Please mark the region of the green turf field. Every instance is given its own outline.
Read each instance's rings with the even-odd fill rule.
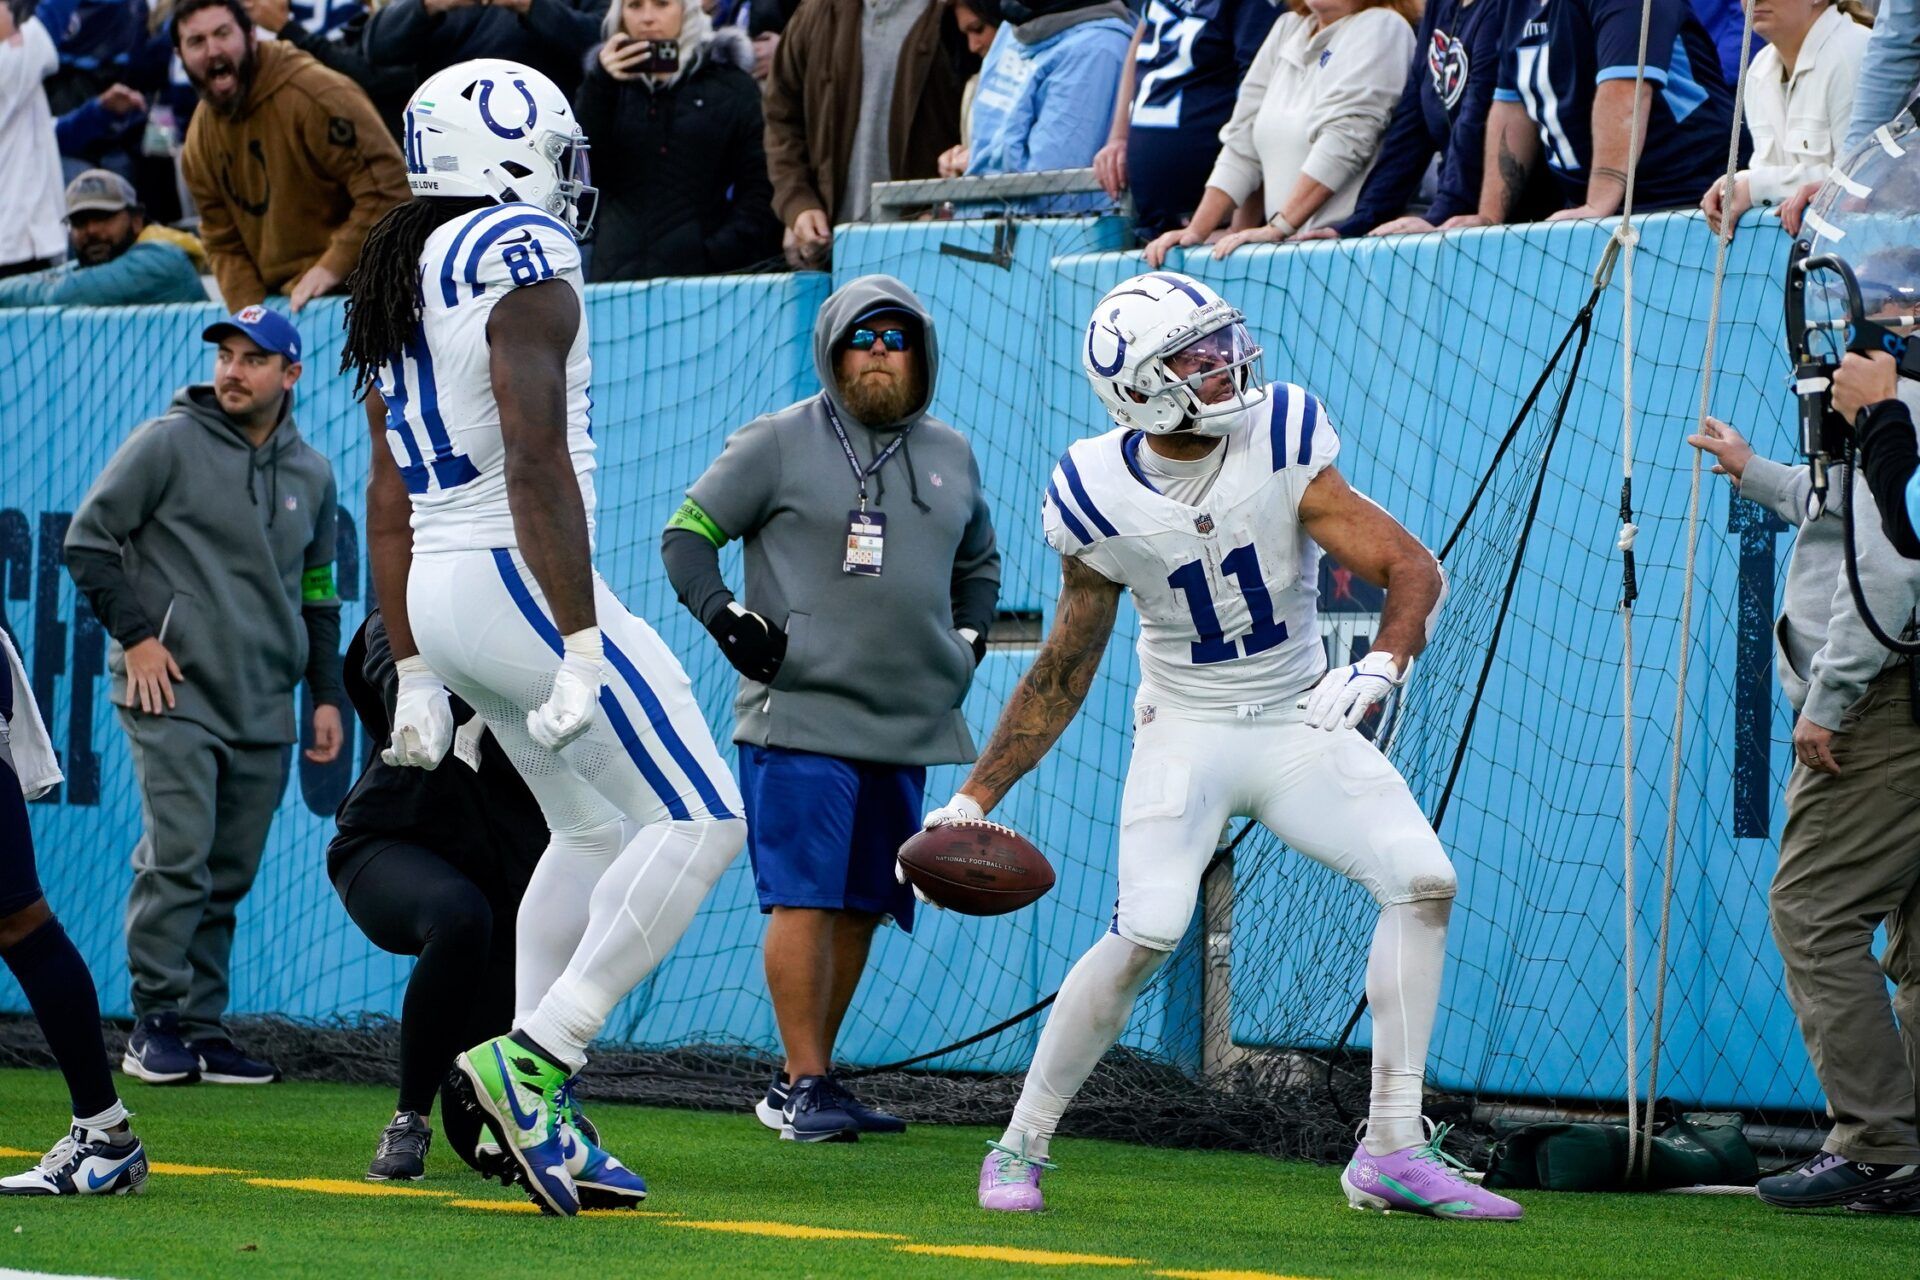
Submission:
[[[986,1129],[921,1126],[896,1139],[806,1147],[776,1141],[750,1117],[598,1105],[591,1109],[608,1145],[649,1179],[648,1214],[605,1213],[565,1222],[517,1211],[523,1200],[470,1174],[450,1152],[434,1150],[427,1179],[386,1195],[359,1180],[392,1100],[388,1090],[319,1084],[161,1090],[128,1084],[126,1097],[156,1168],[145,1195],[115,1200],[0,1200],[0,1268],[112,1277],[377,1276],[561,1277],[592,1274],[651,1277],[1005,1277],[1016,1273],[1235,1278],[1263,1276],[1738,1276],[1910,1274],[1920,1251],[1920,1219],[1866,1219],[1842,1212],[1789,1217],[1746,1197],[1530,1195],[1522,1223],[1452,1223],[1347,1210],[1332,1170],[1245,1156],[1062,1140],[1047,1215],[987,1217],[973,1206],[974,1184]],[[52,1073],[0,1071],[0,1147],[39,1152],[65,1123],[65,1091]]]

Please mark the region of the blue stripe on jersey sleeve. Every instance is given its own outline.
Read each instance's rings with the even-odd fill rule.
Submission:
[[[688,821],[692,815],[657,763],[652,760],[614,693],[603,685],[599,694],[599,702],[613,729],[649,786],[676,820]],[[497,570],[511,598],[524,618],[556,656],[564,651],[563,641],[556,626],[532,598],[506,549],[497,548],[492,551]]]
[[[1311,461],[1314,435],[1320,408],[1317,397],[1309,393],[1304,395],[1302,424],[1299,449],[1296,461],[1301,465],[1306,465]]]
[[[1272,462],[1272,470],[1276,471],[1286,468],[1287,456],[1285,433],[1291,393],[1287,383],[1272,384],[1269,393],[1271,405],[1269,427],[1269,439]]]
[[[482,256],[501,236],[521,227],[534,227],[555,232],[565,237],[568,243],[573,243],[572,235],[556,220],[543,212],[530,211],[493,223],[475,243],[468,255],[463,274],[472,291],[471,297],[480,297],[486,288],[478,279]]]
[[[1633,80],[1642,76],[1642,69],[1636,65],[1621,65],[1601,68],[1595,76],[1595,84],[1618,80]],[[1660,67],[1650,65],[1644,68],[1644,79],[1649,83],[1657,85],[1665,84],[1668,78],[1668,73]]]
[[[1069,487],[1080,507],[1095,527],[1108,537],[1118,536],[1118,530],[1099,510],[1092,501],[1082,481],[1070,451],[1062,456],[1060,465]]]
[[[405,378],[405,356],[401,353],[388,364],[392,374],[393,391],[389,393],[383,390],[382,397],[387,411],[386,428],[400,439],[410,462],[399,467],[403,482],[409,494],[425,493],[428,488],[428,473],[425,461],[408,425],[406,415],[409,400]]]
[[[457,233],[442,262],[439,274],[443,304],[449,308],[457,305],[456,265],[462,245],[478,226],[490,220],[511,206],[500,206],[496,208],[479,211],[477,215],[469,218]]]
[[[1060,494],[1056,483],[1050,480],[1046,492],[1047,497],[1053,504],[1067,530],[1084,545],[1091,545],[1093,541],[1092,535],[1081,522],[1071,508],[1066,505]]]

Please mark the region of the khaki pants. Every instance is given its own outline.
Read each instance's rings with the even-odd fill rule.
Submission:
[[[1881,1163],[1920,1163],[1920,1133],[1916,1133],[1916,1081],[1920,1079],[1920,729],[1911,718],[1907,667],[1902,663],[1881,674],[1847,713],[1831,747],[1841,771],[1839,777],[1795,765],[1787,791],[1787,817],[1770,898],[1773,932],[1784,961],[1788,992],[1835,1124],[1824,1149],[1849,1159]],[[1872,950],[1874,931],[1884,921],[1889,935],[1885,955],[1876,963]],[[1890,1005],[1886,985],[1889,978],[1897,988]]]

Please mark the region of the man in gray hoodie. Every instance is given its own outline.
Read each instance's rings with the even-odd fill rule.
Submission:
[[[813,350],[822,392],[744,426],[695,484],[663,534],[662,554],[679,599],[707,628],[740,674],[735,734],[757,889],[769,923],[764,954],[768,982],[787,1057],[756,1110],[765,1124],[797,1139],[817,1141],[904,1129],[903,1121],[859,1104],[830,1074],[833,1043],[863,970],[874,929],[884,916],[911,930],[914,898],[894,877],[894,852],[920,825],[926,765],[972,761],[976,752],[960,707],[980,659],[998,598],[999,558],[975,459],[965,436],[927,413],[938,367],[934,321],[912,291],[891,276],[871,275],[851,281],[828,298],[816,319]],[[745,539],[745,599],[737,601],[719,572],[719,547],[732,538]]]
[[[254,305],[204,330],[205,341],[217,344],[213,381],[179,391],[164,414],[134,429],[74,513],[64,544],[69,571],[108,633],[112,696],[128,738],[146,826],[135,852],[126,924],[135,1025],[122,1069],[151,1083],[269,1083],[278,1073],[240,1052],[222,1027],[237,905],[251,887],[298,735],[293,694],[304,677],[315,702],[308,760],[329,763],[341,749],[339,605],[334,585],[336,487],[328,461],[303,441],[291,417],[292,390],[300,376],[300,339],[288,320]]]
[[[1793,735],[1795,762],[1786,795],[1787,816],[1770,896],[1773,932],[1784,961],[1788,993],[1835,1123],[1820,1152],[1786,1174],[1760,1180],[1757,1193],[1768,1203],[1792,1209],[1842,1205],[1867,1211],[1904,1212],[1920,1209],[1920,1132],[1916,1132],[1916,1085],[1920,1080],[1920,731],[1914,719],[1911,664],[1874,640],[1858,611],[1846,572],[1842,511],[1852,500],[1860,585],[1876,620],[1890,634],[1911,636],[1920,594],[1920,562],[1903,559],[1887,540],[1867,484],[1835,470],[1825,514],[1807,520],[1807,469],[1758,457],[1733,428],[1709,418],[1689,442],[1711,453],[1744,496],[1798,527],[1775,633],[1777,673],[1797,717]],[[1882,921],[1888,926],[1886,953],[1876,962],[1873,932]],[[1887,979],[1897,987],[1890,1006]]]

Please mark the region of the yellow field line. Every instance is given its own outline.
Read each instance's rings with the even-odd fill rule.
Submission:
[[[907,1244],[895,1247],[897,1251],[918,1255],[1039,1265],[1078,1266],[1141,1266],[1141,1260],[1135,1258],[986,1245],[949,1245]]]
[[[203,1166],[150,1161],[149,1168],[151,1172],[175,1176],[243,1175],[251,1171],[241,1169],[212,1166]],[[0,1158],[29,1158],[38,1159],[42,1152],[5,1146],[0,1146]]]
[[[908,1240],[904,1235],[859,1230],[831,1228],[767,1221],[726,1221],[682,1219],[666,1223],[672,1226],[729,1233],[803,1240],[865,1239],[870,1240]]]
[[[269,1188],[297,1190],[332,1195],[378,1197],[408,1197],[449,1198],[458,1193],[449,1191],[397,1186],[389,1182],[371,1182],[320,1178],[286,1179],[251,1177],[244,1179],[248,1184]]]

